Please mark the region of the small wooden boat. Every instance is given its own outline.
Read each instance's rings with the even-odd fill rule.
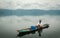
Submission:
[[[33,30],[30,30],[30,28],[26,29],[18,30],[16,31],[20,34],[17,34],[18,37],[21,37],[28,34],[35,34],[36,31],[38,31],[40,37],[41,35],[41,31],[44,29],[49,27],[49,24],[44,24],[41,28]]]

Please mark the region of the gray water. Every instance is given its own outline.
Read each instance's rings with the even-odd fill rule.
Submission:
[[[30,27],[32,25],[36,25],[37,24],[39,19],[43,20],[42,21],[42,22],[41,26],[42,25],[47,23],[51,25],[48,26],[51,26],[47,29],[44,29],[42,33],[42,35],[43,36],[39,37],[37,32],[34,34],[29,34],[22,37],[20,38],[60,38],[60,15],[55,15],[57,16],[54,15],[50,16],[52,15],[48,15],[34,16],[17,16],[13,15],[15,16],[4,16],[0,17],[0,38],[16,38],[16,35],[19,33],[15,30],[20,29],[22,29]]]

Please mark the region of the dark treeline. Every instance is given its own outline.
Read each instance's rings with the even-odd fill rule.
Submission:
[[[20,16],[27,15],[31,15],[35,16],[40,15],[60,15],[60,10],[44,10],[34,9],[28,10],[20,9],[14,10],[4,9],[0,9],[0,16],[6,16],[15,15]]]

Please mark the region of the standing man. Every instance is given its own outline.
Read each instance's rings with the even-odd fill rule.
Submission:
[[[41,20],[39,20],[39,22],[36,27],[37,27],[37,28],[39,35],[40,37],[41,35],[41,30],[42,32],[41,25]]]

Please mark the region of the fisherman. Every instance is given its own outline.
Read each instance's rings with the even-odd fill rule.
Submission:
[[[41,30],[42,32],[41,26],[42,28],[41,24],[41,20],[39,20],[39,22],[36,27],[37,27],[39,35],[40,37],[41,35]]]
[[[36,26],[38,30],[41,26],[41,20],[39,20],[39,22]]]
[[[30,30],[31,29],[32,30],[36,30],[37,29],[40,37],[41,35],[41,20],[39,20],[39,23],[35,26],[31,26]]]

